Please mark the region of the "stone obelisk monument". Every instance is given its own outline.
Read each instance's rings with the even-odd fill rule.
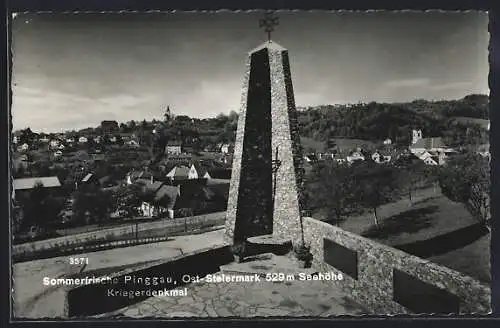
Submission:
[[[228,243],[233,244],[254,236],[269,235],[277,239],[288,240],[295,244],[301,241],[301,199],[303,182],[302,155],[288,53],[286,49],[271,40],[270,35],[278,19],[269,14],[260,22],[268,34],[268,40],[260,46],[250,52],[247,61],[242,92],[242,100],[236,136],[227,212],[225,238]]]

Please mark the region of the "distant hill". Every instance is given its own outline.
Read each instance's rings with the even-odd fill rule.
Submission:
[[[418,100],[408,103],[396,103],[390,104],[373,102],[366,104],[342,105],[330,105],[310,107],[305,110],[298,112],[298,116],[301,134],[306,143],[310,143],[307,138],[323,143],[333,139],[357,139],[377,143],[389,137],[394,143],[406,145],[410,142],[412,129],[421,129],[424,136],[444,137],[448,143],[456,145],[465,142],[465,135],[475,139],[469,141],[475,143],[488,138],[485,132],[489,115],[489,106],[488,97],[483,95],[470,95],[459,100],[443,101],[434,101]]]
[[[421,129],[424,136],[443,137],[450,146],[467,142],[474,143],[487,141],[489,135],[485,133],[489,118],[489,96],[472,94],[457,100],[430,101],[420,100],[404,103],[361,103],[349,105],[329,105],[302,107],[298,111],[299,129],[304,149],[324,150],[325,145],[334,143],[339,148],[350,147],[355,148],[359,144],[378,144],[388,138],[398,145],[406,145],[410,142],[412,129]],[[193,119],[185,115],[177,116],[167,123],[154,120],[150,123],[145,120],[119,124],[119,133],[136,134],[142,146],[150,147],[156,146],[162,153],[167,140],[181,140],[184,145],[199,149],[216,149],[218,144],[235,141],[238,114],[234,111],[228,115],[220,114],[216,118],[202,119]],[[26,129],[18,133],[23,141],[33,137],[31,130]],[[99,127],[92,129],[85,129],[72,134],[99,134]],[[154,139],[151,135],[154,128],[156,132]]]

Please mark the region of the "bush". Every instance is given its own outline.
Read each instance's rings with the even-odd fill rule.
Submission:
[[[302,244],[300,244],[300,245],[294,248],[294,252],[298,260],[308,262],[312,261],[313,257],[312,253],[310,251],[310,246],[306,246]]]

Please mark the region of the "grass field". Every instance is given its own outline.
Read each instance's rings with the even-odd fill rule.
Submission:
[[[414,200],[413,206],[409,206],[409,201],[405,199],[383,206],[379,210],[379,228],[374,225],[373,215],[369,213],[349,218],[340,224],[341,229],[353,232],[384,244],[396,247],[403,245],[419,242],[423,245],[434,238],[439,238],[452,235],[461,229],[466,232],[479,222],[468,212],[463,204],[452,202],[439,192],[435,192],[432,188],[419,191]],[[487,283],[491,282],[490,249],[490,234],[474,236],[470,241],[457,235],[455,239],[451,238],[457,246],[455,250],[453,245],[438,245],[445,250],[445,253],[428,257],[432,261],[468,275]],[[447,251],[448,246],[451,250]]]
[[[486,283],[491,283],[491,255],[490,251],[491,243],[491,236],[489,234],[484,236],[472,243],[462,248],[441,255],[430,257],[429,260],[440,264],[468,275]]]
[[[357,139],[334,138],[336,145],[339,150],[346,150],[355,149],[359,147],[363,147],[365,146],[372,147],[376,145],[374,142],[365,140]],[[313,149],[317,152],[321,152],[325,151],[325,143],[320,141],[315,140],[307,137],[301,136],[301,144],[303,148],[307,151],[309,149]]]
[[[485,129],[489,126],[489,123],[490,121],[486,119],[475,118],[456,116],[458,117],[453,117],[449,119],[460,123],[468,124],[472,124],[479,125]]]

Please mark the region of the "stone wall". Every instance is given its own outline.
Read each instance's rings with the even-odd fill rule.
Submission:
[[[119,227],[84,233],[80,234],[72,235],[16,245],[12,246],[12,256],[16,257],[27,253],[31,254],[36,252],[45,251],[62,247],[76,247],[91,242],[117,240],[121,236],[135,233],[136,225],[131,224],[124,227]],[[159,229],[172,228],[169,232],[174,233],[184,231],[185,227],[189,229],[198,228],[201,224],[205,227],[213,225],[223,224],[225,217],[225,212],[219,212],[203,215],[183,218],[163,220],[138,224],[138,232]]]
[[[222,244],[217,246],[207,248],[180,255],[170,259],[119,270],[106,275],[94,272],[85,272],[80,275],[81,277],[94,275],[100,277],[105,276],[110,279],[110,283],[104,284],[100,283],[77,286],[69,286],[65,289],[66,295],[63,306],[58,307],[64,309],[63,317],[82,317],[110,312],[141,301],[150,296],[142,295],[133,298],[110,296],[109,289],[139,293],[148,291],[179,288],[189,284],[182,276],[190,276],[195,280],[219,271],[221,266],[229,263],[234,260],[233,256],[230,251],[229,246]],[[125,276],[137,278],[148,278],[152,280],[156,277],[157,283],[146,284],[126,282]]]
[[[403,275],[408,275],[428,285],[433,286],[447,294],[455,295],[459,300],[459,313],[472,313],[485,314],[490,311],[490,288],[472,278],[455,271],[431,262],[378,243],[312,218],[304,218],[304,234],[306,242],[310,244],[314,257],[314,266],[325,272],[343,273],[344,280],[330,281],[337,286],[356,301],[366,306],[375,313],[381,314],[414,313],[395,301],[394,287],[396,283],[393,272]],[[330,240],[355,254],[356,262],[350,262],[358,267],[354,278],[324,262],[324,239]]]

